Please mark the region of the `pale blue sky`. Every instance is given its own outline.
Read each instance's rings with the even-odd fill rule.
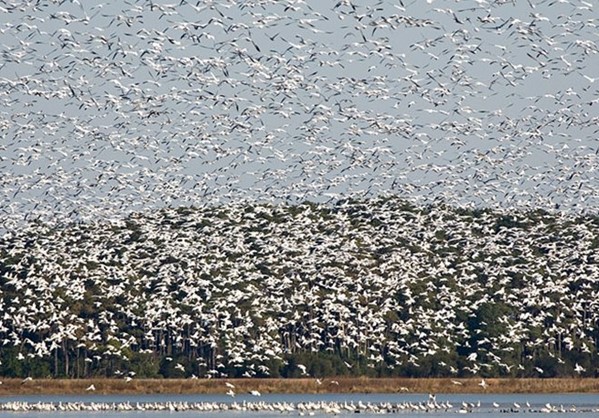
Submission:
[[[241,199],[264,201],[333,201],[340,197],[394,193],[419,201],[444,200],[454,204],[512,208],[538,207],[596,211],[599,202],[597,140],[599,68],[597,11],[590,1],[353,1],[336,1],[175,2],[146,1],[108,4],[71,1],[36,7],[25,4],[0,10],[0,173],[0,208],[9,227],[24,219],[90,219],[119,217],[129,212],[168,205],[199,205]]]

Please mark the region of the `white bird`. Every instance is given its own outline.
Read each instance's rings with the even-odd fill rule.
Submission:
[[[306,366],[302,364],[297,364],[297,368],[299,368],[301,372],[302,375],[307,375]]]
[[[92,384],[85,389],[87,391],[95,391],[96,389],[94,385],[95,384]]]
[[[251,390],[250,393],[252,396],[256,396],[257,397],[261,396],[261,393],[259,391],[255,390]]]
[[[575,372],[579,374],[586,371],[586,369],[577,363],[576,362],[574,369]]]

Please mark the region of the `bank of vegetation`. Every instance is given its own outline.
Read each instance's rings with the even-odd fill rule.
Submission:
[[[399,397],[423,393],[423,401],[429,393],[441,394],[504,393],[599,393],[599,378],[487,378],[483,387],[480,378],[396,378],[336,377],[319,379],[313,378],[277,378],[205,379],[134,379],[128,382],[122,379],[109,378],[73,379],[35,379],[23,383],[22,379],[3,379],[3,383],[0,387],[0,396],[29,395],[48,395],[91,394],[100,395],[115,394],[124,395],[149,394],[233,394],[233,400],[246,399],[259,399],[252,396],[251,391],[257,391],[261,394],[278,393],[292,394],[361,393],[395,393]]]

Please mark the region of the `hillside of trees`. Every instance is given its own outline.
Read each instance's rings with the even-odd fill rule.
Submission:
[[[57,225],[31,223],[0,238],[0,376],[64,377],[125,376],[146,377],[283,377],[349,375],[386,376],[509,376],[518,377],[597,376],[599,360],[599,216],[552,213],[541,211],[516,212],[453,208],[442,205],[417,205],[392,197],[358,201],[345,200],[333,205],[278,205],[243,203],[215,207],[167,209],[131,215],[119,221]]]

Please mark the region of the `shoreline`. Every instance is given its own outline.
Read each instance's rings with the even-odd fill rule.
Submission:
[[[241,394],[256,390],[262,393],[304,393],[308,394],[329,393],[396,393],[400,394],[421,393],[599,393],[599,378],[493,378],[485,379],[486,387],[481,386],[482,378],[389,378],[339,377],[318,379],[312,378],[288,379],[256,378],[252,379],[134,379],[128,382],[122,379],[97,378],[93,379],[38,379],[28,380],[9,378],[0,378],[0,396],[31,395],[122,394],[224,394],[230,389],[224,384],[227,382],[235,386],[234,392]],[[95,391],[86,391],[90,385],[94,385]]]

